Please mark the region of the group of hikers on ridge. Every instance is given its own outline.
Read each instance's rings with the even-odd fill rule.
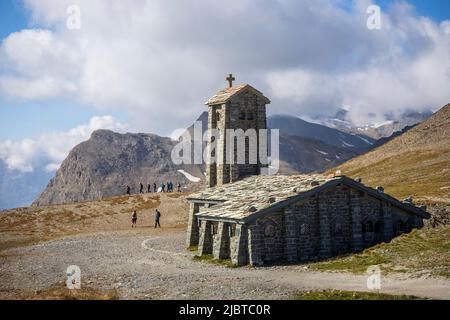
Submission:
[[[161,214],[159,210],[157,208],[154,213],[154,228],[158,228],[157,227],[161,228],[160,222]],[[137,217],[137,212],[138,211],[134,210],[131,218],[132,222],[132,228],[136,227],[138,216]]]
[[[146,192],[148,193],[167,192],[174,192],[174,184],[170,181],[171,182],[167,182],[167,184],[161,183],[159,187],[160,188],[157,188],[157,184],[155,183],[152,185],[148,182]],[[125,185],[125,192],[127,195],[131,195],[131,188],[129,185]],[[145,193],[144,190],[144,184],[141,182],[139,185],[139,193],[141,194]],[[177,188],[177,192],[182,192],[181,189],[181,184],[178,182],[176,186]],[[153,185],[153,190],[152,188]]]

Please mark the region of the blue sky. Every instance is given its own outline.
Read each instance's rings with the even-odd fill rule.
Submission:
[[[446,0],[410,0],[406,1],[413,5],[416,9],[417,13],[423,16],[427,16],[437,21],[441,21],[445,20],[450,19],[450,1]],[[384,8],[395,1],[389,0],[377,0],[377,4]]]
[[[0,140],[12,139],[13,140],[19,140],[27,138],[51,131],[65,131],[85,123],[93,116],[111,115],[122,122],[127,122],[127,117],[125,112],[100,111],[89,106],[80,104],[73,101],[52,99],[44,101],[24,101],[5,98],[0,95]],[[4,39],[12,33],[31,27],[39,27],[32,24],[31,14],[24,6],[21,0],[0,0],[0,41]]]
[[[390,28],[375,32],[367,29],[365,8],[353,5],[353,0],[294,0],[276,1],[246,0],[213,1],[207,0],[185,1],[152,0],[148,1],[95,0],[95,6],[88,0],[0,0],[0,147],[0,159],[8,162],[11,167],[26,168],[42,154],[46,154],[55,165],[73,145],[89,137],[89,131],[106,126],[111,129],[147,132],[168,136],[175,130],[189,126],[205,109],[203,102],[226,85],[224,79],[229,72],[235,73],[238,83],[249,82],[272,99],[268,114],[285,113],[308,119],[318,116],[331,116],[344,106],[353,122],[360,125],[382,123],[386,114],[399,114],[410,109],[424,112],[449,102],[450,65],[448,61],[450,25],[450,14],[450,0],[404,0],[415,7],[415,12],[404,11],[407,16],[390,19]],[[79,32],[66,29],[68,4],[78,3],[82,9],[82,27]],[[395,0],[376,0],[389,20],[389,9]],[[72,137],[71,145],[59,140],[70,138],[66,133],[73,128],[80,128],[79,137]],[[432,22],[421,20],[416,16],[428,16]],[[52,145],[47,141],[48,133],[53,133]]]
[[[126,123],[127,119],[126,112],[102,112],[84,105],[80,105],[72,101],[56,100],[30,102],[16,101],[0,97],[0,116],[1,120],[0,135],[0,139],[20,139],[43,132],[51,130],[66,130],[86,121],[94,115],[101,115],[105,113],[111,114],[121,121]],[[30,13],[26,10],[20,1],[14,0],[2,0],[0,3],[0,39],[6,38],[10,33],[22,30],[31,26],[31,22]],[[450,18],[450,0],[409,0],[408,2],[415,6],[418,14],[430,17],[438,22]],[[388,0],[378,0],[377,2],[382,8],[386,8],[394,1]]]
[[[28,21],[28,14],[19,1],[3,0],[0,3],[0,38],[3,39],[11,33],[22,29],[27,27]]]

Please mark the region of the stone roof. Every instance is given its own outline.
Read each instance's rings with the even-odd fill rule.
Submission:
[[[247,84],[242,84],[242,85],[230,87],[226,89],[222,90],[217,93],[212,97],[204,104],[209,105],[214,105],[221,104],[225,103],[230,100],[233,96],[246,90],[248,90],[255,94],[259,95],[261,97],[265,100],[266,104],[270,104],[270,100],[266,97],[259,91],[251,86]]]
[[[219,187],[209,188],[199,193],[191,195],[187,200],[194,201],[201,201],[206,202],[219,203],[208,209],[207,216],[210,217],[234,219],[243,219],[256,212],[269,207],[277,203],[306,191],[316,188],[321,185],[336,178],[330,178],[320,175],[299,175],[285,176],[281,175],[267,176],[254,176],[229,184]]]
[[[295,202],[308,197],[321,191],[329,187],[342,183],[361,189],[376,197],[381,198],[406,211],[428,218],[428,213],[410,204],[403,203],[388,195],[368,187],[345,176],[326,176],[318,174],[311,175],[280,175],[268,176],[264,175],[254,176],[233,183],[206,189],[198,193],[191,195],[187,200],[191,202],[215,204],[215,205],[203,210],[196,214],[198,217],[212,220],[241,222],[244,223],[254,219],[261,214],[273,211],[290,204],[291,200]]]

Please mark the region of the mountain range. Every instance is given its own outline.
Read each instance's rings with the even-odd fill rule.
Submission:
[[[170,154],[177,141],[152,134],[120,134],[105,130],[98,130],[93,133],[89,140],[77,145],[69,154],[54,177],[50,180],[51,174],[43,170],[36,170],[32,173],[12,175],[0,160],[0,173],[2,193],[0,195],[0,209],[29,205],[35,198],[34,205],[40,205],[64,203],[99,199],[123,193],[124,187],[128,183],[132,188],[132,192],[138,192],[139,183],[159,183],[168,181],[179,182],[187,189],[194,189],[202,187],[204,179],[205,165],[174,165],[170,158]],[[275,115],[267,117],[268,128],[280,130],[280,174],[320,172],[333,167],[366,152],[389,140],[385,139],[379,141],[367,136],[349,131],[345,132],[339,129],[305,121],[297,117],[286,115]],[[203,130],[207,130],[207,113],[203,112],[197,120],[202,122]],[[186,130],[193,132],[193,125]]]
[[[380,146],[339,166],[333,170],[341,170],[342,174],[362,178],[364,183],[374,186],[383,186],[386,192],[400,198],[411,196],[417,200],[425,203],[429,203],[450,205],[450,103],[442,108],[426,120]]]
[[[408,111],[395,118],[386,114],[387,121],[378,125],[373,125],[359,126],[353,123],[353,121],[349,118],[348,111],[341,108],[333,117],[318,117],[314,119],[319,123],[331,128],[335,128],[341,131],[353,134],[365,136],[377,140],[391,136],[395,133],[401,131],[406,127],[411,127],[422,122],[431,116],[433,113],[432,111],[418,112]]]
[[[133,192],[138,192],[137,187],[141,181],[145,184],[170,181],[179,182],[188,189],[203,187],[205,168],[204,164],[175,166],[171,159],[171,151],[178,141],[150,134],[120,134],[105,130],[94,131],[89,140],[75,147],[71,152],[47,187],[33,204],[38,205],[57,204],[99,199],[123,193],[124,185],[128,184],[134,188]],[[279,173],[286,174],[299,172],[306,173],[326,170],[370,149],[375,140],[347,133],[320,125],[307,122],[299,118],[282,115],[268,117],[268,128],[280,129],[280,168]],[[203,112],[198,119],[202,124],[203,131],[207,130],[207,113]],[[193,125],[186,130],[193,134]]]
[[[49,172],[43,168],[38,168],[30,172],[23,172],[16,170],[10,170],[7,166],[5,162],[0,159],[0,210],[8,208],[12,208],[31,204],[36,198],[39,193],[42,192],[54,174],[53,172]]]
[[[147,191],[147,184],[151,184],[152,189],[155,182],[159,188],[161,182],[165,184],[170,181],[181,184],[185,188],[194,183],[188,179],[192,173],[193,177],[204,177],[200,165],[175,165],[171,159],[171,153],[176,141],[166,137],[162,137],[152,134],[121,134],[106,130],[98,130],[93,132],[89,140],[82,143],[73,148],[45,189],[33,204],[42,205],[68,203],[100,199],[124,193],[126,184],[130,186],[132,194],[140,192],[140,183],[144,184],[144,191]]]

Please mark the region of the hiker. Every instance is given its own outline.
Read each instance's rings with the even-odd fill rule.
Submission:
[[[160,189],[161,187],[161,192],[163,192],[164,194],[165,190],[165,184],[163,183],[161,183]]]
[[[157,191],[157,187],[156,183],[153,184],[154,192],[155,194]]]
[[[151,185],[150,182],[147,186],[147,193],[151,193]]]
[[[140,183],[140,194],[143,194],[143,189],[144,187],[142,183]]]
[[[131,187],[130,189],[129,185],[126,185],[125,190],[126,188],[126,194],[129,195],[130,195]]]
[[[154,219],[155,217],[155,228],[159,227],[161,228],[160,224],[160,220],[161,214],[157,208],[155,211]]]
[[[177,185],[178,192],[181,192],[181,185],[179,182]]]
[[[132,227],[133,229],[136,225],[137,221],[137,213],[135,210],[132,215]]]

